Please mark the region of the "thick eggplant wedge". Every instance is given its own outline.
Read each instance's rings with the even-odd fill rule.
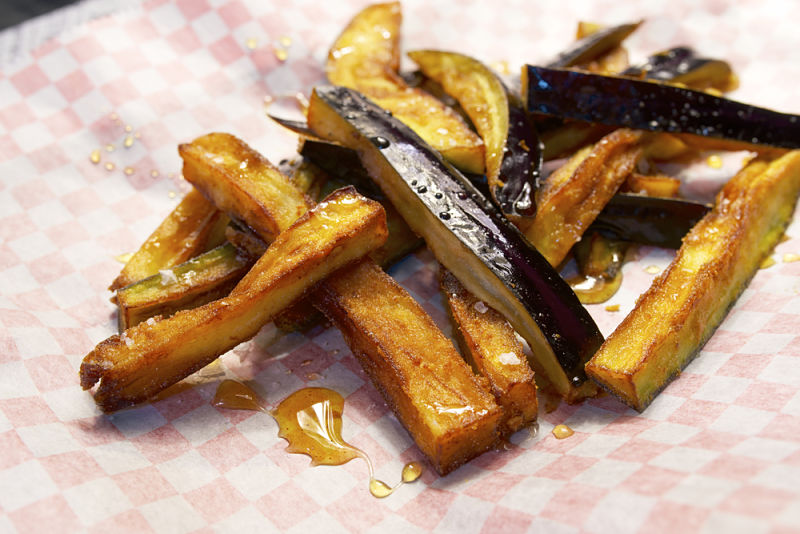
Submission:
[[[506,215],[512,218],[532,217],[536,212],[535,196],[542,165],[542,147],[533,124],[528,118],[518,97],[509,93],[499,78],[481,62],[462,54],[432,50],[421,50],[408,53],[409,57],[418,64],[422,73],[440,84],[445,92],[457,100],[472,121],[485,146],[486,175],[491,195]]]
[[[327,77],[331,83],[352,88],[365,94],[400,120],[409,126],[456,166],[467,172],[482,173],[484,169],[484,146],[480,139],[457,114],[443,103],[421,89],[409,86],[397,73],[400,63],[400,31],[402,20],[400,2],[370,5],[356,15],[335,42],[329,52],[326,68]]]
[[[590,231],[598,232],[608,238],[667,248],[677,249],[681,246],[682,240],[695,224],[709,212],[710,206],[706,204],[679,199],[651,197],[626,193],[618,193],[612,197],[590,227]]]
[[[528,65],[522,71],[523,92],[529,112],[620,127],[627,127],[651,131],[684,133],[788,149],[800,148],[800,116],[778,112],[742,103],[696,90],[665,84],[619,77],[539,67]]]
[[[561,277],[506,219],[457,171],[449,165],[414,132],[355,91],[341,87],[317,87],[312,94],[308,115],[309,125],[319,136],[345,144],[358,152],[364,166],[414,231],[422,236],[440,263],[453,272],[469,291],[505,316],[530,345],[534,355],[535,370],[550,380],[557,391],[571,402],[596,393],[585,379],[583,365],[602,342],[602,336],[594,322]]]
[[[730,307],[780,238],[791,218],[800,190],[800,151],[793,151],[770,163],[758,160],[749,164],[722,189],[711,212],[687,235],[675,259],[638,300],[634,309],[623,321],[586,366],[588,374],[597,382],[636,410],[642,411],[660,390],[696,355],[723,319]]]
[[[313,285],[337,269],[363,256],[385,241],[386,231],[383,211],[379,204],[358,195],[353,188],[338,190],[279,235],[249,273],[239,283],[227,297],[193,309],[179,312],[169,318],[142,323],[102,342],[84,358],[80,372],[82,388],[88,389],[99,382],[94,401],[105,411],[110,412],[144,401],[201,368],[240,343],[249,339],[279,311],[300,296]]]
[[[468,292],[453,274],[442,268],[440,272],[440,287],[456,331],[462,353],[476,371],[487,379],[497,402],[504,409],[500,424],[501,434],[508,435],[534,422],[538,414],[535,377],[528,363],[521,344],[511,326],[504,317]]]
[[[558,266],[566,256],[570,249],[581,237],[636,166],[642,154],[642,133],[629,129],[617,129],[592,146],[584,148],[548,177],[539,193],[537,214],[533,222],[525,231],[526,237],[553,266]]]
[[[310,205],[304,195],[265,158],[234,136],[223,133],[211,133],[179,146],[179,153],[183,161],[183,176],[215,204],[217,208],[227,213],[233,220],[248,226],[266,242],[271,242],[275,237],[308,209]]]
[[[438,472],[443,475],[497,444],[502,413],[492,395],[457,352],[451,341],[437,328],[430,317],[409,294],[372,262],[360,262],[323,282],[313,296],[313,301],[340,330],[363,368],[399,419]]]
[[[129,328],[152,317],[159,316],[169,316],[180,310],[189,309],[223,297],[227,294],[250,269],[258,256],[252,256],[242,253],[229,242],[169,269],[162,269],[158,274],[151,276],[118,290],[116,296],[118,307],[118,321],[120,333]]]
[[[109,287],[112,291],[126,286],[155,274],[160,270],[170,268],[218,245],[224,241],[224,229],[228,221],[227,217],[210,203],[197,190],[191,190],[163,221],[126,263],[119,275]]]

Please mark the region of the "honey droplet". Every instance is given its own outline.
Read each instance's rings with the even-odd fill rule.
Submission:
[[[283,48],[279,47],[275,47],[274,50],[275,58],[282,62],[286,61],[288,58],[288,52]]]
[[[279,42],[282,46],[287,48],[292,44],[292,40],[291,37],[287,36],[284,35],[279,38]]]
[[[254,37],[246,38],[245,45],[249,50],[253,50],[257,48],[258,44],[258,40]]]
[[[305,454],[312,458],[312,465],[342,465],[357,457],[367,458],[364,452],[343,441],[341,433],[344,399],[338,392],[325,388],[303,388],[284,399],[272,413],[280,427],[279,436],[288,441],[287,452]]]
[[[759,268],[762,269],[766,269],[771,267],[776,264],[776,262],[774,258],[770,256],[763,260]]]
[[[115,164],[112,162],[107,162],[104,166],[107,171],[113,171],[115,168]]]
[[[169,191],[168,194],[168,198],[173,199],[177,196],[177,193],[174,191]]]
[[[657,274],[661,272],[661,268],[655,265],[650,265],[644,269],[645,272],[649,274]]]
[[[563,424],[559,424],[553,428],[552,433],[556,439],[564,439],[569,437],[574,434],[574,430],[568,426]]]
[[[419,462],[410,462],[405,465],[402,471],[402,481],[405,483],[410,483],[416,481],[421,475],[423,471],[423,465]]]
[[[712,168],[717,169],[722,168],[723,164],[722,158],[718,155],[714,154],[709,156],[706,161],[707,165]]]
[[[384,482],[375,478],[371,478],[369,485],[370,492],[374,497],[379,498],[383,498],[387,497],[393,493],[395,489]]]
[[[131,167],[129,166],[124,168],[124,174],[129,176],[133,174],[136,171]]]
[[[618,312],[620,309],[620,305],[618,304],[612,304],[614,305],[609,305],[605,306],[605,310],[611,312]]]
[[[800,255],[792,253],[787,253],[783,255],[783,260],[782,258],[783,263],[790,263],[800,261]]]
[[[108,144],[105,146],[105,150],[108,152],[112,152],[115,150],[115,146],[112,144]]]
[[[248,386],[240,382],[232,380],[226,379],[219,384],[214,397],[211,403],[214,407],[236,410],[265,411],[257,393]]]
[[[134,143],[134,137],[131,135],[127,135],[129,136],[126,136],[123,142],[124,147],[127,148],[131,148]]]
[[[94,149],[90,154],[90,161],[94,164],[99,164],[101,160],[101,153],[99,149]]]
[[[150,173],[151,177],[155,177],[154,178],[159,176],[159,171],[157,170],[152,170]]]
[[[123,264],[125,264],[130,260],[134,253],[132,252],[127,252],[129,253],[124,253],[117,256],[114,259],[119,262]]]
[[[311,373],[306,376],[307,380],[312,381],[318,380],[322,377],[318,373],[314,372]]]
[[[133,128],[131,125],[126,125],[124,128],[125,132],[132,132]]]

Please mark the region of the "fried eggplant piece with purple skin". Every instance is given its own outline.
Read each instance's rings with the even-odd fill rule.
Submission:
[[[419,447],[440,474],[445,474],[496,445],[499,438],[498,428],[502,414],[492,395],[459,355],[452,343],[436,326],[431,318],[409,294],[372,262],[361,262],[324,281],[313,295],[313,301],[342,333],[360,364]]]
[[[581,237],[636,166],[642,152],[642,133],[627,129],[618,129],[593,145],[580,150],[561,167],[552,173],[539,192],[537,217],[525,231],[526,237],[553,266],[559,265],[572,247]]]
[[[413,230],[422,236],[438,260],[455,274],[468,290],[504,315],[531,346],[534,358],[531,363],[537,373],[542,372],[566,399],[574,401],[593,395],[596,391],[585,383],[583,366],[603,341],[595,323],[568,286],[543,256],[528,244],[516,228],[464,177],[410,129],[355,91],[342,87],[317,87],[312,94],[308,115],[310,127],[320,136],[346,144],[358,152],[364,166]]]
[[[225,296],[252,267],[258,256],[252,256],[242,253],[229,242],[170,269],[163,269],[158,274],[151,276],[118,290],[117,295],[119,333],[154,316],[169,316],[180,310],[188,309],[202,305]]]
[[[619,127],[625,127],[658,132],[683,133],[787,149],[800,148],[800,116],[779,112],[742,103],[696,90],[665,84],[613,76],[546,68],[528,65],[523,68],[522,86],[528,112]]]
[[[475,126],[485,145],[486,176],[490,193],[505,215],[518,223],[520,218],[532,218],[536,211],[535,197],[541,170],[543,149],[534,125],[528,118],[519,98],[509,92],[499,78],[487,67],[477,60],[462,54],[432,50],[409,51],[409,57],[416,62],[425,76],[440,84],[445,92],[455,98]]]
[[[252,338],[276,313],[287,306],[315,284],[339,268],[369,253],[386,241],[385,213],[380,205],[357,194],[354,187],[337,191],[281,233],[254,266],[227,297],[190,310],[181,311],[170,317],[142,323],[102,342],[84,358],[80,371],[82,388],[87,389],[99,383],[94,399],[104,411],[110,412],[145,401],[164,389],[197,371],[240,343]]]
[[[534,373],[528,364],[526,356],[513,328],[503,316],[467,291],[454,275],[445,269],[440,267],[440,287],[454,326],[462,353],[467,360],[479,374],[486,378],[498,404],[504,409],[500,424],[501,434],[507,436],[536,421],[538,414],[538,406]]]
[[[696,225],[686,237],[674,260],[638,300],[636,306],[611,335],[586,366],[590,377],[634,409],[642,412],[653,399],[697,354],[716,329],[765,258],[779,241],[792,216],[800,190],[800,151],[793,151],[770,163],[762,160],[752,162],[727,183],[718,195],[713,210]]]
[[[354,17],[330,49],[326,66],[327,77],[331,83],[352,88],[361,92],[413,129],[452,163],[466,172],[482,173],[484,169],[484,146],[482,141],[456,113],[439,100],[419,88],[409,86],[398,73],[400,62],[400,30],[402,22],[401,6],[399,2],[370,5]]]
[[[167,269],[184,262],[197,255],[221,244],[224,240],[224,229],[228,222],[227,217],[206,200],[200,192],[192,189],[162,222],[127,262],[118,276],[108,288],[112,291],[129,285],[155,274],[162,269]]]

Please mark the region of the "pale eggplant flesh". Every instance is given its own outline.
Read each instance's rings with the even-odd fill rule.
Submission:
[[[555,389],[569,400],[575,401],[595,393],[593,386],[586,382],[584,365],[604,340],[594,321],[567,284],[544,258],[530,245],[516,228],[461,174],[411,130],[359,93],[344,87],[318,86],[312,95],[309,111],[309,125],[318,136],[345,144],[356,150],[369,173],[415,231],[422,236],[438,260],[456,275],[468,289],[504,315],[531,346],[537,371],[544,373]]]

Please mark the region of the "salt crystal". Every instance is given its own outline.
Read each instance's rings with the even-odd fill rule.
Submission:
[[[473,306],[475,310],[479,313],[486,313],[488,309],[487,305],[482,301],[476,301]]]
[[[179,282],[174,272],[170,269],[163,269],[159,271],[161,278],[161,285],[167,285]]]
[[[505,365],[512,365],[519,364],[520,360],[518,356],[512,352],[506,352],[508,353],[503,353],[498,356],[498,360]]]

